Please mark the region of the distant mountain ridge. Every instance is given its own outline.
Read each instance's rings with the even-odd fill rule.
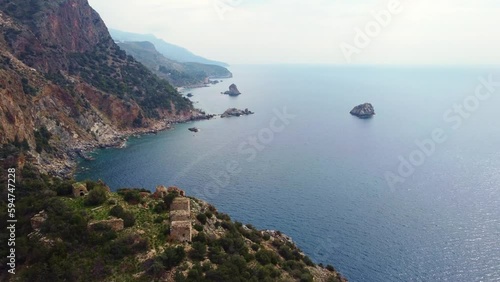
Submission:
[[[144,34],[132,33],[118,30],[114,29],[109,29],[110,34],[114,40],[119,42],[134,41],[147,41],[153,43],[156,47],[157,50],[167,58],[173,60],[180,62],[190,62],[206,64],[211,64],[220,66],[225,67],[229,66],[228,64],[223,62],[212,60],[207,59],[200,56],[196,55],[190,51],[184,48],[167,42],[151,34]]]
[[[168,58],[159,52],[156,48],[154,44],[148,41],[128,41],[124,42],[117,42],[118,46],[128,54],[132,56],[161,78],[165,79],[174,86],[201,86],[205,84],[207,78],[225,78],[232,77],[232,74],[224,67],[217,65],[206,64],[191,62],[178,62]]]

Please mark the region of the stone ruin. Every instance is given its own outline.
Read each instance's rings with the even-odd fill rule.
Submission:
[[[170,206],[170,234],[173,239],[180,242],[191,242],[192,238],[192,230],[190,216],[190,199],[185,197],[176,197]]]
[[[177,187],[173,186],[172,186],[168,188],[167,191],[169,193],[177,192],[179,196],[185,197],[185,192],[181,189]]]
[[[189,221],[173,221],[175,222],[171,222],[171,225],[170,230],[171,228],[170,234],[173,239],[179,242],[191,242],[192,238],[192,231],[191,222]]]
[[[168,193],[166,186],[160,185],[156,187],[156,190],[154,194],[153,195],[154,198],[161,198],[165,197]]]
[[[86,185],[83,183],[75,183],[71,186],[73,186],[73,195],[75,198],[82,197],[88,194],[88,191]]]
[[[175,192],[180,196],[185,197],[185,192],[179,188],[174,186],[173,186],[166,188],[166,187],[162,185],[158,185],[155,192],[152,196],[157,199],[159,199],[165,197],[167,194]]]

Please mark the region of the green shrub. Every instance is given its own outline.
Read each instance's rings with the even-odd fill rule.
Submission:
[[[167,209],[170,209],[170,206],[175,198],[178,197],[178,193],[176,192],[170,192],[163,198],[163,202],[165,203]]]
[[[159,256],[159,259],[167,270],[169,270],[177,266],[183,261],[186,256],[185,249],[181,246],[177,246],[179,247],[169,247],[165,250],[163,254]]]
[[[116,205],[109,211],[109,215],[120,218],[122,217],[124,212],[125,212],[122,206],[118,205]]]
[[[206,211],[205,214],[207,218],[212,218],[213,217],[213,213],[210,211]]]
[[[194,242],[192,245],[192,249],[189,254],[190,258],[194,260],[200,260],[198,261],[204,260],[205,257],[207,252],[207,248],[205,244],[201,242]]]
[[[268,264],[276,265],[277,264],[279,259],[278,258],[274,252],[267,250],[263,250],[263,249],[256,252],[255,257],[256,259],[260,264],[264,266]]]
[[[65,181],[56,186],[56,191],[58,196],[68,196],[72,195],[73,191],[73,187],[71,183],[67,181]]]
[[[251,250],[258,251],[260,247],[258,244],[252,244],[251,248],[253,249]]]
[[[85,205],[90,206],[95,206],[103,204],[107,199],[108,197],[106,189],[100,186],[98,186],[90,191],[85,199]]]
[[[202,226],[198,224],[194,224],[193,228],[199,232],[202,232],[203,230],[203,226]]]
[[[169,208],[165,202],[161,201],[157,204],[156,204],[153,210],[156,213],[163,213],[167,211],[168,211]]]
[[[207,220],[207,216],[203,213],[199,213],[196,217],[201,224],[204,225],[206,224]]]
[[[142,252],[146,251],[148,248],[148,240],[143,238],[136,234],[130,234],[125,237],[118,239],[111,244],[109,252],[112,257],[113,258],[118,260],[124,258],[125,256],[132,255]]]
[[[125,228],[133,226],[135,223],[135,216],[132,212],[126,211],[119,205],[117,205],[113,207],[109,212],[110,215],[116,217],[123,219]]]
[[[124,194],[124,199],[127,203],[132,204],[139,204],[141,200],[140,192],[136,190],[130,190]]]
[[[201,231],[196,235],[192,238],[193,243],[194,242],[200,242],[205,244],[208,243],[209,240],[208,239],[204,232],[201,232]]]
[[[130,227],[135,225],[136,218],[132,212],[124,212],[122,218],[124,222],[124,226],[125,228]]]
[[[308,256],[304,256],[303,258],[303,262],[308,266],[315,266],[315,265],[311,259]]]

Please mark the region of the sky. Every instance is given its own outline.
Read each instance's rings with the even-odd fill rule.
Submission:
[[[101,16],[108,27],[129,32],[152,34],[168,42],[184,47],[198,55],[232,64],[372,64],[395,65],[496,65],[500,64],[500,1],[492,0],[280,0],[89,0],[90,4]]]

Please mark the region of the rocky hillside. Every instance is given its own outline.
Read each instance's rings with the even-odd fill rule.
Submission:
[[[0,105],[0,144],[10,144],[22,149],[29,160],[43,171],[64,174],[69,172],[72,166],[71,155],[83,149],[114,144],[121,142],[121,136],[132,133],[163,129],[169,122],[186,120],[197,114],[189,100],[181,97],[169,83],[155,75],[144,66],[119,48],[114,42],[99,15],[91,8],[86,0],[56,0],[52,1],[34,0],[0,0],[0,7]]]
[[[230,77],[233,75],[225,68],[220,66],[197,63],[181,63],[167,58],[159,52],[158,52],[153,43],[147,41],[137,42],[126,41],[128,42],[118,42],[118,46],[128,54],[132,56],[161,78],[165,79],[174,86],[203,86],[207,78],[223,78]]]
[[[18,215],[17,259],[16,276],[11,276],[5,271],[8,252],[4,248],[0,248],[0,281],[9,281],[194,281],[305,281],[345,281],[332,266],[316,265],[285,235],[278,231],[258,230],[252,226],[232,221],[229,215],[220,212],[213,206],[198,199],[182,197],[183,192],[177,188],[167,189],[159,186],[154,194],[144,189],[122,189],[112,194],[103,182],[77,182],[25,176],[24,180],[19,184]],[[180,242],[174,234],[174,217],[183,216],[187,224],[188,241]],[[190,208],[185,215],[173,212],[177,199],[187,201]],[[5,232],[0,235],[2,241],[6,241]],[[2,204],[2,215],[6,206]]]

